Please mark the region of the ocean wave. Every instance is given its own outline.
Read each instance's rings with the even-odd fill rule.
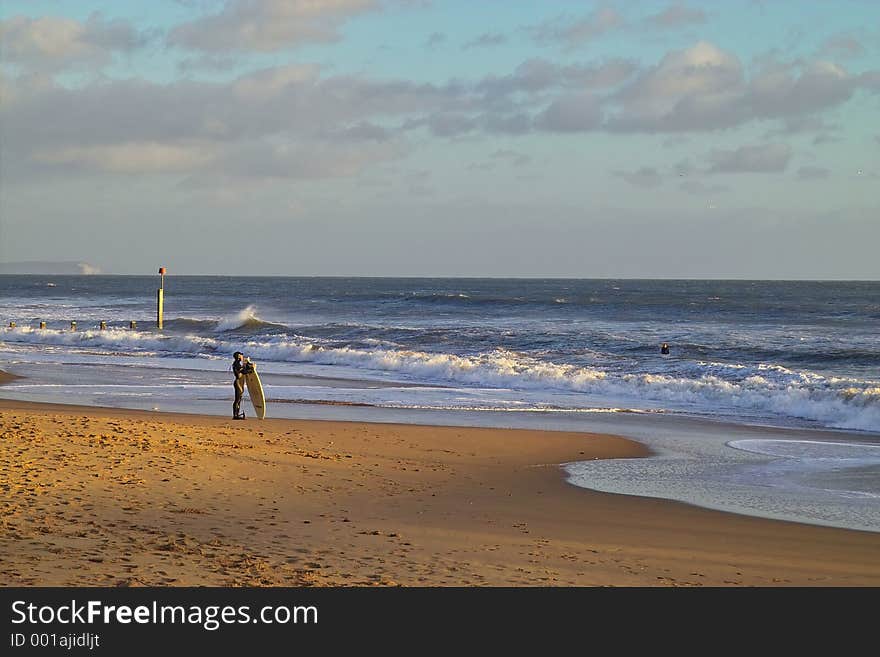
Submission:
[[[191,334],[171,335],[117,328],[102,330],[89,329],[76,331],[24,327],[12,329],[6,328],[0,334],[0,340],[13,343],[52,346],[65,346],[83,349],[93,349],[108,348],[116,351],[125,350],[138,355],[144,355],[152,353],[157,355],[196,354],[203,352],[215,352],[221,346],[221,342],[215,339]]]
[[[505,413],[554,413],[577,414],[661,414],[665,411],[658,409],[644,409],[609,407],[593,407],[589,408],[549,406],[542,405],[519,407],[485,404],[450,404],[436,403],[413,404],[377,401],[372,403],[357,401],[331,399],[299,398],[273,398],[272,403],[303,404],[379,408],[402,410],[463,411]]]
[[[880,463],[880,445],[848,442],[836,442],[809,440],[743,439],[730,441],[726,443],[729,447],[753,453],[782,458],[787,458],[821,460],[830,460],[839,465],[843,460],[876,463]]]
[[[255,305],[250,305],[245,308],[234,315],[223,319],[218,322],[215,328],[216,332],[239,332],[246,331],[255,332],[266,328],[285,329],[290,328],[284,325],[267,321],[257,316]]]
[[[217,327],[220,321],[214,320],[205,320],[181,317],[164,320],[164,328],[167,330],[173,330],[183,332],[187,331],[192,332],[196,331],[203,332],[213,332]]]
[[[214,336],[163,334],[124,330],[88,331],[64,331],[3,328],[0,337],[4,341],[97,348],[199,355],[228,355],[240,350],[256,361],[275,361],[351,367],[426,382],[497,388],[582,393],[655,405],[663,403],[678,411],[724,410],[749,414],[760,413],[808,420],[833,428],[880,431],[880,382],[840,377],[827,378],[816,373],[792,370],[778,365],[742,365],[707,362],[686,363],[679,372],[635,372],[553,362],[502,348],[474,355],[466,355],[387,348],[358,348],[322,344],[306,337],[287,334],[235,341],[220,332]]]

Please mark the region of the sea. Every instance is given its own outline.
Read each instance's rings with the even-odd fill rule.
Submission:
[[[223,277],[167,276],[164,280],[164,327],[156,328],[157,276],[0,275],[0,369],[22,377],[0,387],[0,398],[232,416],[232,354],[239,350],[255,362],[265,387],[269,417],[523,428],[612,433],[633,438],[652,449],[651,458],[565,463],[569,483],[607,492],[663,498],[749,515],[880,532],[880,282],[402,278]]]

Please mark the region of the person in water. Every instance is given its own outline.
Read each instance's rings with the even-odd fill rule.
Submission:
[[[668,355],[670,352],[669,348],[668,343],[664,342],[661,346],[661,354]]]
[[[245,420],[245,414],[240,410],[245,384],[245,363],[243,359],[243,352],[237,351],[233,354],[234,360],[232,365],[232,369],[234,376],[234,385],[233,420]]]

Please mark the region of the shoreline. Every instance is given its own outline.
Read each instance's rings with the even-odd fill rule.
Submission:
[[[275,419],[234,422],[221,417],[0,400],[3,435],[3,553],[10,556],[0,568],[1,585],[309,586],[313,585],[502,586],[741,586],[880,586],[880,534],[744,516],[673,501],[598,492],[568,484],[562,464],[577,460],[639,457],[649,453],[643,445],[618,436],[567,432]]]
[[[863,433],[869,441],[873,433],[823,428],[802,428],[739,422],[718,418],[701,418],[671,414],[618,413],[610,420],[593,418],[589,423],[569,421],[514,421],[494,422],[478,413],[451,414],[444,411],[410,411],[365,403],[313,400],[276,400],[280,405],[270,419],[293,421],[338,422],[371,425],[452,428],[600,434],[618,437],[639,444],[645,457],[675,456],[711,460],[716,458],[711,445],[727,444],[728,440],[838,440],[838,435],[849,440],[860,440]],[[701,488],[699,493],[663,484],[662,465],[666,459],[649,458],[643,465],[621,461],[590,467],[589,460],[575,458],[558,464],[565,482],[583,490],[648,499],[658,499],[742,516],[880,534],[875,513],[866,508],[861,510],[845,508],[832,499],[820,514],[791,506],[791,500],[766,497],[759,486],[745,496],[746,503],[730,497],[720,488]],[[0,400],[42,408],[69,408],[77,411],[102,410],[109,413],[128,412],[165,416],[220,419],[228,417],[225,406],[207,409],[189,405],[160,408],[151,404],[112,406],[53,399],[24,399],[0,396]],[[29,377],[0,371],[0,394],[4,383]],[[697,441],[681,452],[678,442],[683,435]],[[299,408],[293,413],[278,413],[286,401]],[[328,409],[333,412],[314,411],[309,407]],[[735,467],[736,460],[727,460],[729,467]],[[691,474],[699,478],[701,472],[694,470]],[[3,382],[2,374],[10,375]],[[673,475],[672,482],[681,478]]]
[[[7,371],[0,370],[0,386],[15,380],[23,379],[24,377],[6,372]]]

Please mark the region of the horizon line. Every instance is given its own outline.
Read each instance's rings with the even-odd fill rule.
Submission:
[[[167,278],[202,277],[227,278],[302,278],[325,279],[426,279],[477,280],[589,280],[706,281],[769,282],[880,282],[880,278],[774,278],[761,278],[718,276],[577,276],[551,275],[414,275],[318,274],[237,274],[193,273],[181,274],[165,273]],[[158,272],[149,274],[104,272],[88,273],[22,273],[0,272],[0,276],[43,276],[66,277],[93,277],[108,276],[131,277],[148,277],[159,276]]]

